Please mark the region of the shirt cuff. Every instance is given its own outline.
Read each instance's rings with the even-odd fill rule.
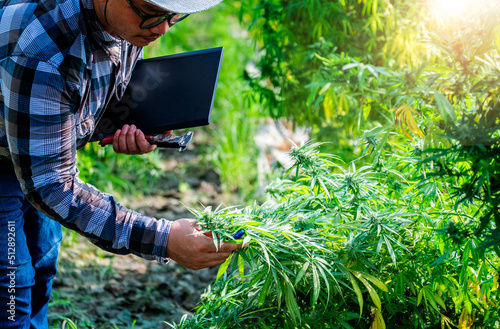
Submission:
[[[168,264],[171,260],[170,258],[160,257],[156,257],[157,262],[161,265],[164,266],[168,265]]]
[[[167,257],[165,257],[167,253],[167,246],[170,229],[172,222],[163,218],[158,220],[158,226],[156,234],[154,243],[155,247],[154,246],[153,254],[155,257],[157,262],[162,265],[167,265],[171,259]]]

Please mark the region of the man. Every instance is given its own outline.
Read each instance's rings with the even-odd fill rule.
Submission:
[[[111,195],[102,193],[79,179],[75,152],[89,140],[100,116],[112,96],[121,97],[142,47],[152,42],[190,14],[208,9],[223,0],[114,0],[0,0],[0,328],[47,328],[47,310],[61,237],[61,224],[78,232],[103,249],[121,254],[130,253],[164,263],[170,258],[189,268],[196,269],[220,264],[240,245],[224,242],[216,250],[212,239],[200,233],[195,220],[183,219],[172,222],[145,216],[121,206]],[[134,126],[126,125],[114,135],[113,149],[117,152],[131,154],[147,153],[154,149],[146,140],[143,133]]]

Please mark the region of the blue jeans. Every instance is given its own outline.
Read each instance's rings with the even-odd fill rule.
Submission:
[[[52,280],[56,273],[57,259],[62,236],[61,225],[57,222],[48,218],[33,207],[23,194],[11,164],[0,160],[0,328],[4,329],[11,328],[48,328],[47,311],[52,288]]]

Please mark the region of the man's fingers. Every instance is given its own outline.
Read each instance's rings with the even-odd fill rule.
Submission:
[[[193,265],[189,268],[196,269],[205,268],[207,267],[218,266],[225,262],[227,259],[231,254],[231,253],[224,252],[221,252],[217,253],[208,253],[200,254],[199,257],[194,257],[190,260],[193,261]]]
[[[219,247],[219,252],[227,252],[229,253],[238,249],[241,249],[243,246],[240,244],[233,243],[227,242],[222,242]]]
[[[119,146],[119,137],[121,133],[121,131],[120,129],[116,131],[113,137],[113,148],[114,152],[119,153],[120,153]]]
[[[127,134],[130,127],[128,124],[124,125],[122,129],[117,142],[118,142],[118,147],[119,153],[126,153],[128,152],[127,143]]]
[[[126,138],[126,145],[128,152],[128,154],[136,154],[140,153],[140,151],[137,145],[136,140],[136,135],[137,129],[135,125],[131,125],[127,133]]]
[[[205,252],[212,253],[230,253],[238,249],[240,249],[244,246],[242,244],[238,244],[229,242],[220,242],[217,248],[216,246],[215,246],[212,238],[206,235],[203,236],[208,238],[206,239],[211,242],[206,244]]]
[[[218,252],[216,253],[210,253],[205,255],[204,260],[207,262],[218,262],[222,263],[232,254],[229,252]]]
[[[135,142],[139,149],[142,154],[152,152],[155,148],[156,150],[157,145],[151,145],[147,140],[145,137],[144,133],[139,129],[137,129],[136,132],[136,137]]]
[[[129,125],[125,124],[121,130],[117,130],[113,138],[113,148],[116,153],[135,154],[143,154],[148,153],[156,149],[157,145],[151,145],[145,137],[144,133],[140,130],[134,125]]]

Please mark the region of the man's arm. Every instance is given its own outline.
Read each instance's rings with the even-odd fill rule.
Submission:
[[[15,56],[4,59],[0,66],[0,75],[4,100],[6,130],[12,161],[23,191],[36,208],[55,220],[72,229],[86,236],[103,249],[120,253],[130,252],[148,259],[156,259],[163,262],[167,256],[167,243],[172,222],[162,219],[156,219],[142,215],[120,205],[111,195],[102,193],[93,186],[80,181],[76,164],[76,137],[74,107],[76,103],[64,80],[55,67],[45,62],[22,56]],[[195,252],[210,253],[207,241],[193,240],[192,245],[197,246]],[[175,238],[169,243],[173,258],[180,258],[177,253],[192,252],[179,248]],[[185,230],[173,229],[173,235],[183,234]],[[197,264],[187,264],[193,268],[199,268]],[[236,249],[237,245],[229,247]]]

